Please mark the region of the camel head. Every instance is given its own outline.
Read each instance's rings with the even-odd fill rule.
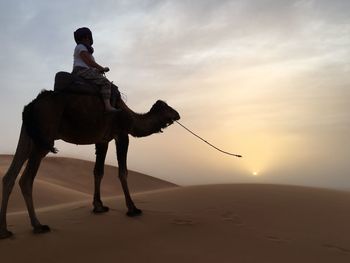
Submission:
[[[162,129],[164,129],[169,126],[175,121],[179,120],[180,116],[178,112],[169,106],[164,101],[158,100],[152,107],[149,113],[157,117],[158,123],[157,127],[155,127],[157,133],[158,132],[162,132]]]

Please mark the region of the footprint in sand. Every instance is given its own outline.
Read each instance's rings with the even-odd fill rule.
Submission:
[[[68,216],[63,219],[67,222],[69,222],[71,224],[81,224],[82,222],[79,218]]]
[[[270,241],[275,242],[287,242],[291,240],[287,239],[284,239],[276,236],[270,235],[266,235],[268,236],[264,236]]]
[[[72,209],[72,211],[77,210],[88,208],[85,206],[78,206],[80,207],[76,207]]]
[[[323,244],[323,246],[329,249],[335,250],[342,253],[349,254],[350,252],[350,250],[336,245],[330,244]]]
[[[197,224],[192,220],[188,219],[174,219],[172,222],[172,224],[179,225],[188,226]]]
[[[270,236],[266,236],[267,239],[271,241],[278,242],[282,242],[283,240],[278,237],[269,235]]]
[[[221,215],[221,216],[224,221],[232,222],[233,223],[238,226],[240,226],[244,225],[243,221],[242,220],[239,216],[234,214],[235,213],[229,212],[227,212]]]
[[[134,199],[134,203],[141,204],[146,204],[150,202],[144,200],[140,200]]]

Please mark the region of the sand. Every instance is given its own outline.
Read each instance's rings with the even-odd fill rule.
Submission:
[[[34,183],[34,200],[36,208],[39,208],[85,200],[87,199],[92,200],[94,185],[93,168],[95,163],[87,161],[69,158],[64,158],[48,157],[43,160]],[[175,184],[133,171],[129,171],[128,180],[130,191],[133,193],[149,191],[160,189],[176,187]],[[105,174],[102,182],[101,191],[102,195],[106,197],[120,195],[123,193],[118,177],[118,171],[117,167],[106,165],[105,170]],[[16,183],[13,193],[10,198],[9,208],[9,212],[21,211],[25,209],[25,204],[18,185]],[[4,175],[11,163],[13,156],[9,155],[0,155],[0,178]]]
[[[56,201],[55,205],[46,205],[38,209],[38,216],[42,223],[50,225],[52,232],[41,235],[32,234],[27,214],[19,210],[10,213],[8,217],[9,228],[16,235],[10,239],[0,240],[0,262],[68,262],[247,262],[350,262],[350,193],[331,190],[304,187],[276,185],[242,184],[177,187],[166,182],[161,188],[161,180],[158,180],[156,190],[144,185],[146,191],[133,192],[134,200],[138,207],[144,211],[144,215],[134,218],[127,217],[124,199],[121,195],[104,198],[105,203],[111,208],[110,212],[98,215],[91,214],[90,196],[68,196],[73,193],[64,191],[51,182],[49,190],[44,182],[36,192],[38,199],[52,191],[65,201],[60,204]],[[143,183],[152,185],[154,179],[140,174],[143,179]]]

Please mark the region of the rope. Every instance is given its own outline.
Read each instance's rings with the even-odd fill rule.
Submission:
[[[201,137],[193,132],[182,124],[180,122],[176,121],[179,125],[196,137],[203,141],[204,142],[218,151],[231,156],[239,157],[239,158],[243,156],[239,155],[228,152],[222,150],[205,140]]]

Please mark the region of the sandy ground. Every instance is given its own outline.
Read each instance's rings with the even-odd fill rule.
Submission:
[[[86,196],[85,200],[75,199],[68,203],[69,196],[60,188],[50,189],[65,199],[63,203],[39,208],[38,216],[42,223],[50,225],[52,232],[41,235],[32,234],[27,214],[19,210],[8,214],[9,229],[16,235],[10,239],[0,240],[0,254],[1,262],[168,262],[326,262],[350,262],[350,193],[330,190],[291,186],[242,184],[181,187],[171,187],[165,181],[162,189],[160,179],[157,189],[142,191],[133,194],[135,203],[144,211],[144,215],[134,218],[128,218],[125,214],[126,210],[123,196],[105,197],[104,202],[112,209],[108,213],[97,215],[91,213],[90,196]],[[40,197],[46,185],[42,185],[36,195]],[[145,175],[144,184],[148,182]],[[151,177],[150,184],[155,179]]]
[[[93,169],[94,163],[87,161],[69,158],[60,158],[50,157],[44,159],[41,165],[34,183],[34,201],[37,208],[68,203],[76,201],[80,201],[89,199],[92,200],[94,185]],[[131,192],[134,193],[162,189],[170,187],[175,187],[176,185],[156,178],[132,171],[129,171],[128,181]],[[103,179],[101,188],[102,196],[111,196],[122,195],[123,193],[118,177],[118,171],[117,167],[106,165],[105,170],[105,174]],[[10,199],[9,208],[9,212],[20,211],[25,209],[25,204],[18,185],[16,184]],[[11,163],[13,156],[9,155],[0,155],[0,178],[4,175]],[[0,193],[2,192],[2,188],[0,188]],[[19,174],[17,181],[20,177]]]

